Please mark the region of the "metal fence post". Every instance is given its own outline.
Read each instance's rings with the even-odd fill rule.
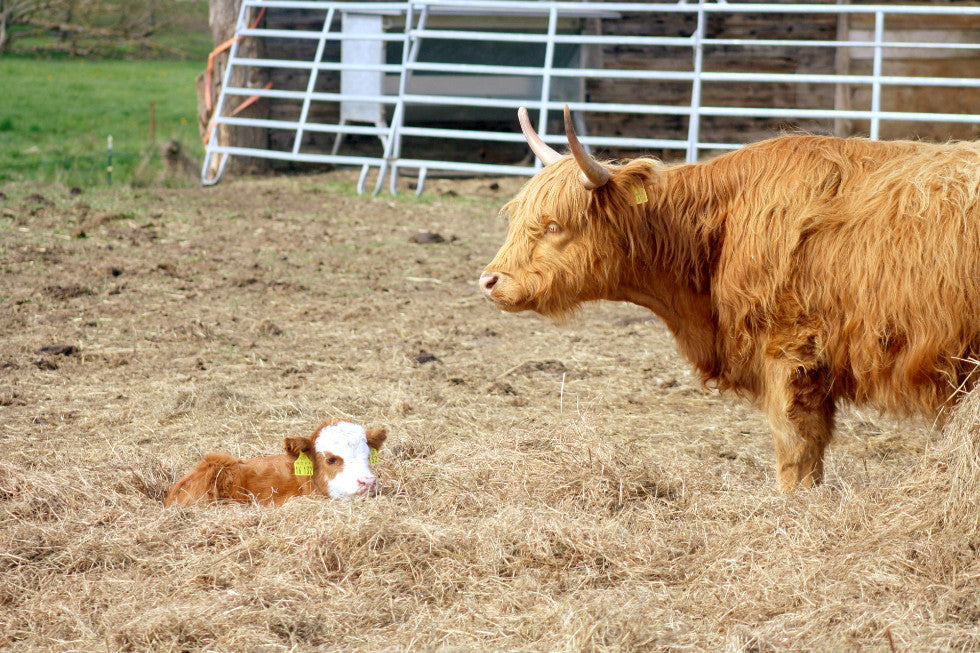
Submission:
[[[326,33],[330,31],[331,26],[334,14],[334,7],[329,8],[323,25],[322,32],[323,36],[319,39],[307,86],[306,96],[304,97],[295,137],[294,144],[292,150],[294,154],[298,153],[300,149],[304,130],[307,122],[312,93],[314,92],[319,70],[317,65],[322,59],[326,41]]]
[[[699,0],[697,15],[697,26],[692,38],[694,61],[694,76],[692,82],[691,101],[689,119],[686,161],[691,164],[698,159],[698,148],[700,120],[701,94],[703,63],[703,45],[705,16],[704,5],[705,0]]]
[[[415,35],[413,31],[424,29],[428,18],[428,5],[423,5],[419,13],[417,28],[412,28],[414,3],[407,2],[405,20],[405,33],[402,49],[402,68],[399,80],[398,99],[395,106],[387,146],[383,155],[385,167],[390,164],[390,182],[389,186],[391,194],[397,194],[398,159],[401,155],[401,129],[403,125],[406,108],[405,98],[411,77],[411,66],[417,59],[422,40]],[[383,183],[383,169],[372,194],[377,195]],[[420,170],[417,191],[424,182],[424,172]]]
[[[549,18],[544,62],[543,63],[541,89],[538,133],[543,137],[547,134],[548,105],[550,100],[551,80],[553,68],[555,43],[555,37],[557,30],[557,9],[553,4],[549,10]],[[542,162],[534,156],[534,166],[536,170],[542,167]]]
[[[881,101],[882,54],[882,47],[884,31],[884,14],[880,11],[876,11],[875,16],[874,50],[873,59],[873,74],[871,108],[872,115],[870,125],[869,135],[872,140],[877,140],[879,136]]]

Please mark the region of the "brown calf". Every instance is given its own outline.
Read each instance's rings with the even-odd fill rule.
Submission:
[[[317,495],[344,499],[357,495],[374,495],[378,484],[369,467],[369,457],[384,444],[388,432],[383,428],[364,429],[360,424],[337,420],[322,424],[310,437],[287,437],[284,442],[285,454],[243,459],[220,453],[209,454],[192,470],[173,485],[164,501],[164,505],[229,502],[251,502],[278,506],[294,496]]]

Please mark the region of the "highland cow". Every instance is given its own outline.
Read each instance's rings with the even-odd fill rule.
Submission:
[[[164,505],[236,502],[279,506],[292,497],[314,495],[336,498],[347,498],[357,495],[373,495],[377,489],[377,482],[369,467],[369,460],[385,441],[388,432],[382,428],[367,429],[355,423],[337,420],[322,425],[309,437],[287,437],[284,442],[285,454],[247,459],[241,459],[222,453],[210,453],[193,470],[177,481],[167,494]]]
[[[879,142],[808,135],[783,136],[755,144],[702,163],[668,166],[646,157],[620,164],[602,163],[588,155],[577,138],[566,107],[566,131],[572,156],[561,156],[535,134],[523,109],[519,112],[525,137],[545,166],[505,208],[512,217],[506,241],[479,280],[484,296],[504,311],[532,310],[561,320],[583,302],[603,299],[636,303],[659,315],[706,383],[752,397],[769,417],[775,448],[779,487],[784,491],[821,482],[824,451],[833,434],[835,407],[846,401],[898,412],[937,415],[957,401],[958,390],[970,387],[980,349],[980,143]]]

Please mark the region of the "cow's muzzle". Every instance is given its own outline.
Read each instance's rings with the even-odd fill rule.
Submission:
[[[479,283],[484,296],[493,301],[494,299],[493,295],[494,289],[497,286],[500,279],[500,275],[493,272],[485,272],[480,278]]]
[[[521,291],[521,286],[509,275],[505,273],[487,269],[481,276],[479,281],[484,297],[499,309],[511,312],[519,312],[529,308]]]
[[[512,298],[506,297],[508,288],[513,291],[513,284],[509,283],[507,276],[499,272],[485,271],[481,276],[479,281],[481,289],[485,298],[495,305],[499,309],[511,311],[516,310],[515,304]]]

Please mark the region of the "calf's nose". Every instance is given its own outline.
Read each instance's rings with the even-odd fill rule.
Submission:
[[[480,286],[484,294],[489,297],[492,293],[494,288],[499,280],[499,276],[494,273],[486,273],[480,276]]]
[[[374,494],[377,489],[377,481],[375,476],[365,476],[357,479],[358,489],[358,494]]]

